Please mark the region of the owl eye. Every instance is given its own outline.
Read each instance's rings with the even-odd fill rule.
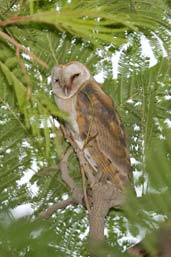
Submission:
[[[74,74],[71,78],[71,82],[77,77],[81,74],[79,73]]]
[[[59,81],[59,79],[55,79],[55,82],[58,83]]]

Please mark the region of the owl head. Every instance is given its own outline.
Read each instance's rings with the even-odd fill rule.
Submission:
[[[63,65],[58,65],[53,68],[52,73],[52,86],[53,92],[55,96],[63,99],[67,99],[75,95],[75,94],[83,84],[86,81],[92,78],[92,76],[89,70],[82,63],[74,61]]]

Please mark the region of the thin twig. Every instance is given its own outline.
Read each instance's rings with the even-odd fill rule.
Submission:
[[[0,103],[1,101],[12,115],[13,116],[16,121],[17,119],[17,121],[25,132],[27,133],[27,129],[26,128],[19,118],[19,115],[18,117],[16,113],[5,100],[0,97]]]
[[[76,185],[74,181],[69,174],[68,169],[68,164],[67,162],[69,157],[73,151],[72,148],[69,148],[62,158],[59,164],[59,170],[60,168],[62,178],[67,185],[68,185],[71,190],[73,190]]]
[[[10,18],[2,21],[1,19],[0,24],[0,26],[3,27],[8,25],[17,23],[26,22],[30,19],[30,16],[14,16]]]
[[[72,152],[73,152],[72,148],[69,148],[66,152],[62,158],[59,165],[61,172],[61,174],[62,178],[72,191],[72,196],[66,200],[60,202],[55,204],[47,209],[42,211],[39,216],[40,218],[44,218],[46,219],[50,217],[55,211],[59,209],[63,209],[67,207],[68,205],[73,204],[73,205],[82,203],[83,194],[72,178],[70,177],[67,164],[68,163],[68,159]]]
[[[7,8],[2,14],[4,15],[9,12],[10,9],[16,4],[17,0],[15,0],[11,1],[11,2]]]
[[[72,147],[71,149],[70,147],[64,155],[62,159],[59,164],[60,169],[62,178],[67,185],[68,185],[72,192],[72,199],[73,199],[75,203],[79,204],[82,203],[83,194],[82,193],[80,189],[76,184],[72,177],[69,175],[68,166],[68,159],[71,154],[73,151]]]
[[[89,214],[90,212],[90,207],[87,195],[86,184],[86,180],[84,171],[82,167],[80,167],[82,178],[82,184],[83,192],[85,203],[85,205],[88,211]]]
[[[67,207],[68,205],[75,204],[75,203],[72,197],[71,197],[66,200],[61,201],[57,203],[42,211],[39,215],[40,218],[47,219],[56,211],[59,209],[63,209]]]
[[[21,69],[24,75],[27,86],[26,92],[27,100],[30,100],[32,95],[32,91],[30,81],[30,77],[29,79],[28,72],[27,73],[26,68],[22,59],[20,56],[20,48],[18,47],[16,47],[16,55],[18,59],[19,64],[20,64]]]
[[[34,60],[42,66],[46,68],[48,68],[48,66],[45,62],[41,60],[34,54],[29,50],[20,44],[14,39],[9,36],[5,33],[1,31],[0,32],[0,36],[1,36],[8,41],[13,44],[16,48],[16,52],[19,52],[17,51],[21,50],[30,56],[30,58]]]

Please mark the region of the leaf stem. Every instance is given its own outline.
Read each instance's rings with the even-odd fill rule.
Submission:
[[[0,32],[0,36],[2,37],[11,43],[16,47],[16,51],[17,53],[20,49],[21,50],[27,54],[28,54],[30,58],[34,60],[38,63],[45,68],[48,68],[48,66],[45,62],[38,58],[38,57],[25,47],[20,44],[14,39],[10,37],[10,36],[5,33],[1,31]]]

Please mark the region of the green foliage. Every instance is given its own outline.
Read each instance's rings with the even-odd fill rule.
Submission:
[[[0,256],[89,256],[86,247],[88,221],[86,217],[86,211],[80,207],[69,207],[56,213],[47,221],[42,222],[31,216],[20,218],[13,216],[13,208],[26,203],[31,204],[34,215],[38,215],[40,211],[50,205],[67,197],[70,193],[60,177],[58,167],[59,160],[67,145],[56,126],[56,119],[68,121],[68,116],[57,109],[51,93],[50,76],[52,67],[56,64],[77,60],[86,64],[94,76],[103,71],[105,80],[103,88],[114,99],[126,128],[131,156],[133,161],[134,185],[140,197],[136,197],[134,193],[130,192],[124,211],[111,211],[107,220],[107,239],[108,245],[102,248],[100,254],[114,256],[128,256],[128,254],[120,254],[120,249],[131,245],[130,235],[141,238],[146,233],[143,243],[146,249],[154,253],[156,249],[157,235],[156,230],[163,220],[167,220],[170,214],[170,167],[171,155],[170,131],[171,85],[170,80],[171,70],[169,57],[170,53],[170,2],[158,0],[148,1],[134,1],[116,0],[107,2],[103,0],[83,1],[75,0],[71,1],[8,0],[0,2],[0,105],[0,207],[1,211],[0,222]],[[79,166],[76,156],[73,154],[70,159],[69,168],[77,183],[81,185]],[[142,38],[148,41],[157,63],[152,68],[150,57],[143,55]],[[117,79],[112,78],[113,69],[111,60],[115,60],[120,52],[118,75]]]
[[[2,213],[1,216],[1,222],[0,224],[1,234],[0,238],[1,244],[0,248],[1,256],[6,257],[8,256],[17,257],[20,252],[20,256],[33,256],[31,257],[41,256],[45,257],[51,255],[49,256],[54,256],[57,254],[61,256],[65,256],[62,249],[59,247],[54,247],[57,246],[58,242],[57,238],[55,234],[55,230],[51,233],[49,233],[49,228],[50,222],[46,221],[33,221],[28,217],[23,218],[16,220],[12,217],[10,213]],[[18,236],[15,235],[20,232]]]
[[[170,195],[170,188],[171,177],[170,170],[171,160],[170,156],[171,150],[171,145],[169,141],[171,129],[165,128],[164,131],[164,138],[160,140],[158,136],[152,138],[150,145],[146,148],[145,157],[146,158],[145,165],[146,175],[148,178],[145,192],[144,193],[141,198],[136,198],[131,192],[129,195],[129,199],[125,207],[125,213],[127,218],[129,222],[129,228],[132,234],[136,236],[139,234],[139,229],[145,229],[147,234],[142,243],[145,249],[149,251],[151,255],[155,255],[159,250],[159,237],[160,233],[159,228],[162,230],[163,226],[170,226],[170,219],[169,221],[171,207],[169,199]],[[134,210],[134,216],[133,212],[132,207]]]

